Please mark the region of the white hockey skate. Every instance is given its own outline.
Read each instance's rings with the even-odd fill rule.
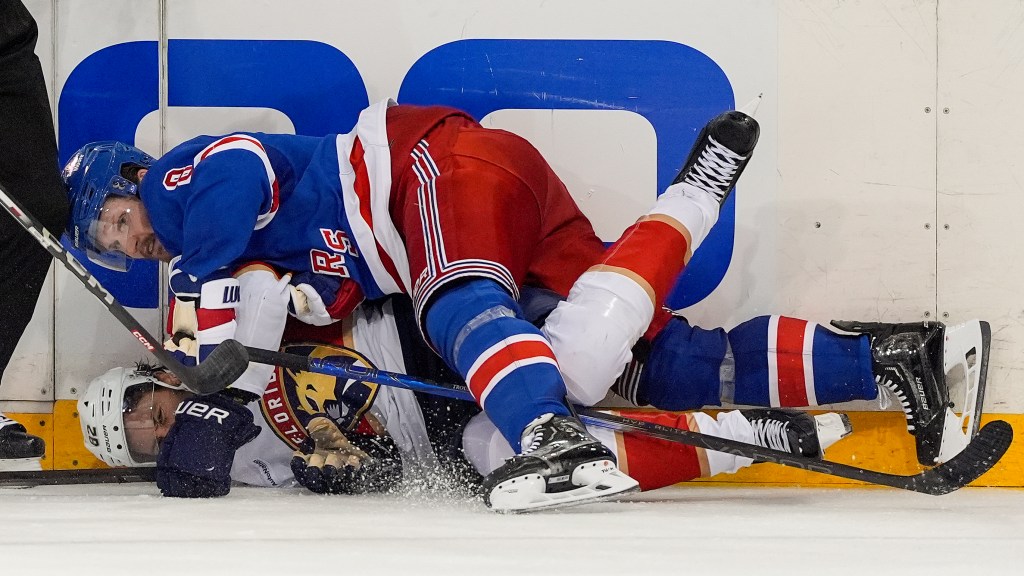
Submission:
[[[524,433],[523,452],[512,458],[485,478],[483,486],[484,503],[497,512],[525,512],[594,502],[640,490],[638,482],[619,470],[612,452],[587,432],[585,428],[576,418],[546,414],[531,422]]]
[[[906,415],[908,431],[915,437],[918,461],[928,466],[947,461],[963,450],[979,429],[982,410],[992,330],[986,321],[973,320],[948,327],[939,322],[899,324],[846,322],[832,322],[840,330],[870,335],[875,381],[899,400]],[[952,386],[959,375],[962,386]],[[942,363],[937,362],[941,354]]]

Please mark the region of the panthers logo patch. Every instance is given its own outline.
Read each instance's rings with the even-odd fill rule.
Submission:
[[[348,431],[355,429],[376,398],[380,385],[305,371],[297,371],[279,367],[260,404],[265,417],[274,427],[276,434],[295,449],[306,438],[304,425],[316,415],[326,415],[336,422],[341,430]],[[333,362],[354,364],[374,369],[373,363],[357,352],[344,347],[315,344],[290,344],[282,347],[283,352],[319,359],[326,359]]]

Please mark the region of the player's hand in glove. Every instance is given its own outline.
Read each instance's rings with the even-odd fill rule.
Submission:
[[[351,432],[346,436],[330,418],[319,416],[312,419],[306,427],[313,445],[310,449],[296,452],[291,462],[291,467],[298,483],[315,493],[353,494],[389,491],[400,483],[402,475],[401,458],[393,441],[387,437]]]
[[[236,329],[235,310],[240,302],[240,286],[238,280],[222,271],[212,278],[201,281],[178,268],[181,256],[172,259],[169,265],[169,286],[174,296],[169,314],[167,332],[173,336],[164,345],[165,349],[171,352],[178,361],[188,366],[193,366],[200,362],[220,343],[235,336]]]
[[[307,324],[318,326],[324,326],[345,318],[365,298],[357,282],[350,279],[308,272],[303,272],[294,276],[291,281],[291,300],[288,311],[299,320]]]
[[[164,496],[192,498],[200,498],[224,496],[230,491],[230,472],[235,453],[238,448],[255,438],[260,433],[260,427],[254,424],[252,414],[244,405],[252,394],[234,390],[230,390],[211,395],[185,399],[176,409],[174,422],[162,443],[158,460],[156,477],[158,486]]]

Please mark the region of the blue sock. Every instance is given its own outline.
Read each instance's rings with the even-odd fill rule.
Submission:
[[[721,329],[707,330],[690,326],[686,320],[680,317],[673,317],[654,339],[648,359],[640,376],[636,399],[637,404],[649,404],[663,410],[689,410],[720,403],[720,369],[727,348],[725,331]]]
[[[477,279],[448,288],[434,298],[426,311],[425,330],[431,342],[448,364],[464,378],[473,394],[490,419],[518,453],[522,431],[530,421],[545,413],[569,415],[565,401],[565,387],[549,344],[538,329],[523,318],[519,306],[503,288],[491,280]]]
[[[674,317],[655,337],[632,399],[639,404],[649,404],[660,409],[678,411],[720,405],[722,401],[744,405],[796,407],[836,403],[877,397],[867,336],[841,335],[815,323],[782,316],[760,316],[740,324],[727,333],[721,329],[706,330],[690,326],[684,318]],[[733,398],[721,398],[721,365],[730,346],[735,364]]]
[[[787,407],[810,406],[876,398],[877,391],[872,370],[872,361],[867,335],[840,335],[816,323],[782,316],[760,316],[738,325],[729,332],[729,340],[735,362],[735,395],[732,401],[738,404]]]

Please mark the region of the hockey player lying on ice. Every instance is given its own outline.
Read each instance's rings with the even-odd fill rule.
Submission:
[[[475,404],[441,397],[417,394],[404,389],[364,384],[312,373],[277,368],[262,399],[246,406],[259,428],[258,433],[244,416],[242,426],[229,425],[233,434],[257,436],[240,446],[232,462],[221,463],[206,476],[227,494],[230,480],[257,486],[290,486],[294,480],[317,492],[354,493],[385,491],[397,486],[403,479],[417,486],[479,489],[481,479],[514,454],[510,446]],[[89,449],[110,466],[141,465],[156,460],[161,442],[176,419],[191,417],[190,393],[165,386],[176,381],[168,372],[139,367],[113,369],[91,381],[79,402],[79,413]],[[348,318],[316,333],[365,353],[359,355],[332,346],[299,344],[283,346],[286,351],[320,358],[349,356],[361,363],[439,379],[454,377],[418,337],[403,339],[404,329],[414,323],[408,298],[398,296],[379,306],[363,304]],[[700,412],[687,414],[647,411],[619,411],[630,416],[815,457],[849,431],[843,418],[834,413],[813,417],[795,410],[751,409],[720,414],[717,419]],[[589,429],[615,455],[621,468],[639,481],[645,491],[700,477],[735,471],[752,463],[747,459],[641,436],[624,435],[600,428]],[[290,324],[286,340],[302,340],[312,332]],[[228,420],[238,418],[239,409],[228,409],[224,417]],[[246,298],[238,314],[243,319]]]
[[[231,481],[260,486],[290,486],[296,472],[300,483],[317,492],[361,493],[391,490],[405,480],[419,486],[478,489],[480,479],[513,454],[511,448],[474,404],[382,386],[367,385],[318,374],[277,369],[262,399],[246,406],[260,429],[252,440],[242,443],[231,462],[211,462],[206,481],[226,495]],[[174,376],[159,370],[116,368],[92,381],[79,402],[79,412],[88,447],[98,457],[112,466],[145,465],[156,459],[161,443],[175,419],[201,413],[188,400],[191,394],[168,387]],[[362,305],[344,322],[313,331],[291,322],[285,340],[306,340],[312,335],[367,352],[364,356],[330,346],[286,345],[284,351],[318,357],[352,357],[363,363],[441,380],[454,377],[418,337],[403,338],[412,322],[412,309],[406,297],[396,297],[380,306]],[[681,414],[647,411],[618,411],[633,417],[813,456],[849,431],[836,413],[812,417],[798,411],[750,409],[719,414],[717,420],[703,413]],[[619,464],[647,490],[750,466],[750,460],[644,437],[625,435],[594,427],[591,432],[616,454]],[[247,289],[263,283],[265,295],[276,292],[283,303],[289,298],[285,285],[271,281],[272,272],[256,268],[242,274],[243,300],[239,310],[239,324],[247,325],[246,311],[255,299],[246,296]],[[850,352],[837,358],[833,365],[853,381],[859,377],[862,359],[857,351],[863,336],[836,336],[848,342]]]
[[[347,317],[363,299],[376,303],[393,293],[411,296],[415,330],[469,387],[491,421],[517,455],[487,475],[482,486],[487,504],[511,510],[586,501],[635,490],[638,482],[615,467],[615,455],[569,414],[564,398],[588,405],[600,400],[630,360],[633,345],[647,334],[651,351],[634,395],[671,409],[719,402],[719,371],[730,348],[737,365],[735,402],[785,405],[820,404],[876,396],[870,356],[895,368],[881,383],[901,391],[922,460],[933,461],[943,417],[934,363],[943,339],[941,325],[844,325],[865,335],[849,342],[813,325],[761,319],[740,332],[702,331],[660,308],[677,275],[706,236],[756,145],[758,126],[748,114],[733,111],[715,117],[702,132],[678,176],[651,210],[606,251],[552,170],[529,144],[508,132],[484,129],[464,114],[450,108],[395,105],[388,100],[365,109],[351,134],[321,138],[259,134],[199,137],[180,145],[158,160],[120,143],[93,143],[75,154],[64,169],[72,206],[68,236],[97,261],[118,267],[131,257],[171,260],[170,286],[175,296],[168,347],[186,361],[200,361],[216,344],[230,337],[265,349],[278,346],[285,319],[260,310],[258,328],[235,320],[242,290],[237,271],[251,262],[262,262],[281,275],[294,317],[316,326]],[[229,464],[251,425],[244,421],[228,434],[217,419],[179,416],[165,439],[158,464],[158,484],[166,496],[202,496],[218,492],[205,476],[213,460]],[[273,368],[255,364],[224,392],[203,399],[203,406],[236,413],[265,392]],[[564,298],[539,329],[526,320],[519,302],[523,287]],[[758,359],[760,371],[741,368],[740,360],[757,347],[807,356],[806,370]],[[856,342],[857,376],[827,366],[851,342]],[[545,480],[532,493],[513,481],[538,475]],[[269,292],[257,306],[280,307]]]

